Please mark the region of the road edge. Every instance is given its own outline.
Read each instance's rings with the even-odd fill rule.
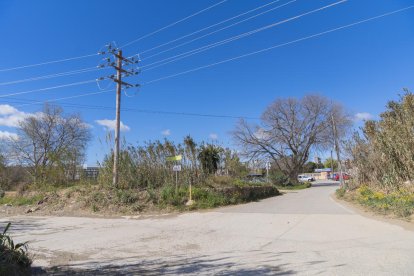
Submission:
[[[392,217],[387,217],[380,214],[374,212],[359,205],[343,200],[337,198],[335,192],[330,195],[330,196],[333,201],[342,207],[353,213],[357,215],[360,215],[366,218],[372,219],[390,224],[402,227],[405,230],[414,232],[414,222],[410,222],[400,219]]]

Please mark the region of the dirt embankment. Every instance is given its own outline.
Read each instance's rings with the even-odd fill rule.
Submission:
[[[29,215],[78,216],[93,217],[117,217],[124,216],[172,214],[191,210],[203,209],[248,202],[279,195],[279,191],[273,186],[243,186],[211,188],[196,188],[193,192],[193,197],[195,204],[187,207],[188,197],[188,190],[183,188],[176,193],[170,189],[168,193],[163,190],[119,190],[102,188],[101,186],[77,186],[50,192],[27,192],[20,195],[16,193],[9,193],[2,200],[0,207],[0,216]]]

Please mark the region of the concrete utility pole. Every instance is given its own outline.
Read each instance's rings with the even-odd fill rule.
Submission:
[[[105,58],[108,64],[98,67],[103,67],[108,66],[113,67],[116,71],[116,75],[111,75],[107,77],[102,77],[97,80],[98,81],[106,79],[112,79],[116,84],[116,116],[115,133],[115,137],[113,173],[113,186],[116,187],[118,186],[118,168],[119,164],[120,144],[120,127],[121,119],[120,121],[121,112],[121,92],[123,88],[127,89],[133,87],[138,87],[138,84],[133,85],[122,81],[122,77],[128,77],[133,75],[137,75],[139,72],[138,68],[135,68],[127,70],[122,68],[133,64],[137,64],[139,61],[138,57],[127,58],[123,57],[122,50],[117,48],[110,44],[108,44],[106,52],[102,52],[99,54],[105,54],[112,55],[116,60],[116,62],[112,61],[110,57]]]
[[[340,155],[340,151],[339,147],[337,130],[336,123],[334,119],[334,117],[332,114],[331,119],[332,117],[333,132],[334,136],[335,148],[337,156],[338,167],[340,172],[339,178],[341,187],[346,188],[345,183],[343,178],[343,174],[341,162]]]
[[[113,175],[113,185],[116,187],[118,183],[118,168],[119,160],[120,140],[119,142],[120,134],[120,108],[121,100],[122,78],[122,73],[121,75],[122,67],[122,50],[118,50],[117,63],[117,73],[115,81],[117,83],[116,94],[116,117],[115,140],[114,154]]]

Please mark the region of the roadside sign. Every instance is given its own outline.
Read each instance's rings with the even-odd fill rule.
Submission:
[[[181,165],[174,165],[173,167],[173,171],[176,172],[182,171],[181,170]]]
[[[177,156],[172,156],[166,157],[166,161],[178,161],[182,160],[182,155],[175,155]]]

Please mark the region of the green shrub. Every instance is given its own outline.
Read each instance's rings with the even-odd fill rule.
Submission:
[[[198,188],[194,188],[196,189],[193,189],[193,199],[195,200],[197,208],[212,208],[225,205],[231,203],[232,199],[233,198],[227,198],[223,195],[209,189]]]
[[[1,235],[0,233],[0,275],[30,275],[30,269],[32,262],[27,253],[27,243],[21,243],[15,244],[11,237],[6,233],[10,227],[10,223],[9,222]]]
[[[274,185],[279,186],[287,186],[292,183],[289,182],[289,177],[282,173],[283,172],[277,171],[275,172],[273,172],[270,176],[271,181]]]
[[[247,182],[240,179],[236,179],[233,181],[233,185],[240,187],[243,187],[249,185],[249,183],[247,183]]]
[[[1,190],[0,188],[0,199],[4,197],[5,195],[5,194],[4,190]]]
[[[177,206],[184,205],[185,203],[188,198],[188,189],[186,188],[181,187],[177,189],[172,185],[167,185],[163,187],[162,187],[160,191],[160,200],[159,200],[162,205],[168,205]]]

